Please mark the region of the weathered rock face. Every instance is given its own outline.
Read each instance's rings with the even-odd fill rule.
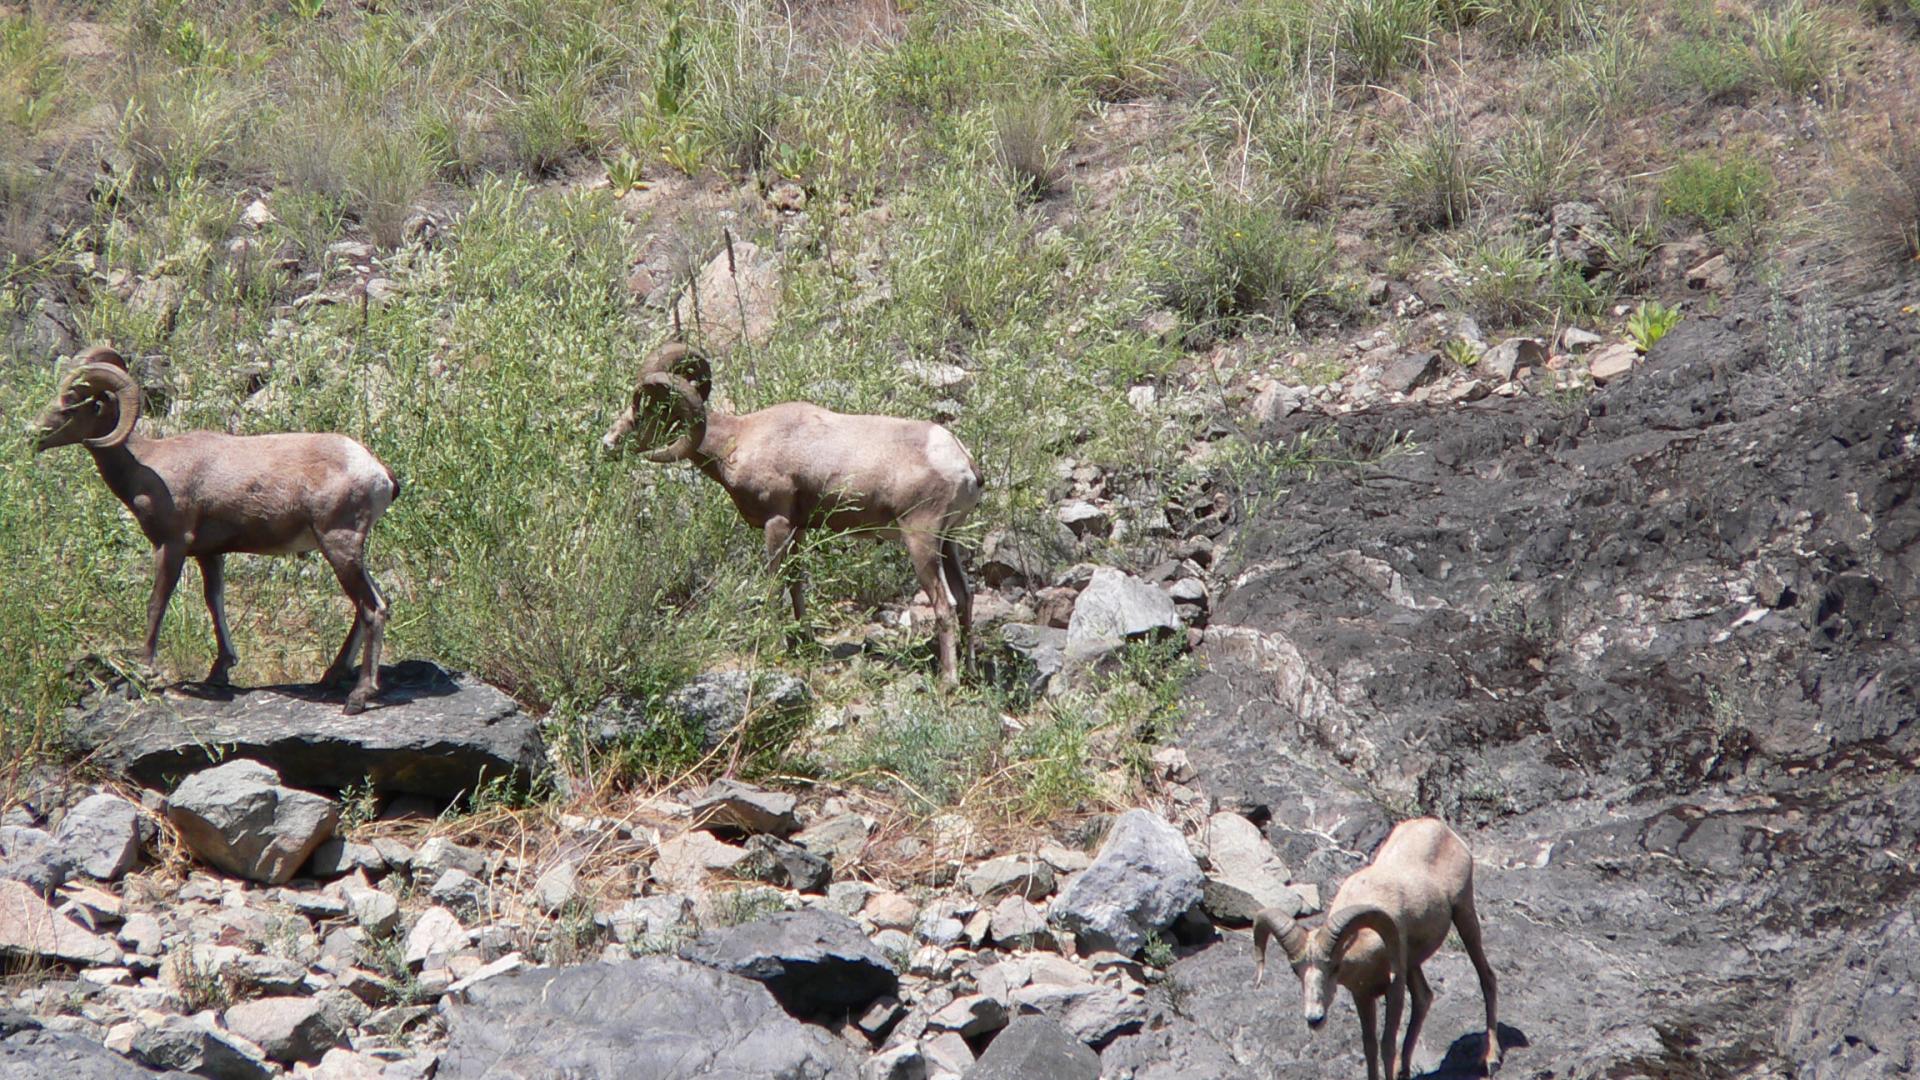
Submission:
[[[1407,432],[1420,450],[1299,479],[1273,519],[1243,523],[1193,689],[1200,712],[1184,741],[1204,788],[1258,822],[1297,878],[1330,889],[1366,859],[1396,817],[1423,810],[1452,820],[1477,855],[1475,887],[1489,955],[1499,977],[1507,1073],[1562,1076],[1890,1076],[1912,1066],[1916,978],[1911,916],[1920,846],[1920,475],[1920,327],[1900,310],[1917,299],[1912,285],[1867,297],[1841,318],[1840,362],[1812,373],[1797,366],[1790,330],[1769,331],[1762,303],[1684,321],[1630,374],[1569,409],[1564,401],[1494,398],[1441,412],[1413,406],[1277,423],[1275,438],[1327,423],[1342,455],[1362,459]],[[1284,973],[1250,994],[1251,944],[1234,934],[1174,965],[1182,1007],[1167,1027],[1117,1039],[1102,1061],[1141,1080],[1178,1076],[1315,1077],[1361,1069],[1357,1026],[1344,999],[1328,1028],[1312,1038],[1297,1017],[1298,985]],[[1437,994],[1414,1070],[1465,1067],[1481,1043],[1481,997],[1464,956],[1445,948],[1425,968]]]
[[[30,1027],[0,1038],[0,1076],[30,1080],[41,1078],[65,1080],[152,1080],[163,1075],[140,1066],[92,1040],[73,1034]]]
[[[505,694],[477,680],[420,660],[381,668],[381,693],[374,708],[356,716],[342,716],[336,694],[311,686],[276,686],[190,697],[176,690],[151,701],[133,703],[116,696],[95,697],[68,715],[67,728],[78,750],[97,753],[97,762],[152,785],[202,769],[222,756],[249,758],[270,764],[293,786],[337,789],[371,780],[378,790],[448,799],[474,790],[483,781],[507,776],[523,781],[545,768],[545,754],[536,723]]]
[[[680,950],[684,959],[762,982],[791,1013],[804,1016],[859,1009],[881,996],[896,992],[898,977],[886,955],[848,918],[818,909],[780,913],[754,922],[706,933]]]
[[[341,810],[338,804],[321,796],[283,786],[274,770],[256,761],[241,759],[190,776],[169,797],[167,814],[190,849],[216,867],[253,880],[276,884],[288,881],[321,843],[331,836]]]
[[[785,1014],[766,987],[753,980],[670,958],[648,958],[615,964],[594,964],[562,969],[534,968],[492,979],[471,988],[465,1001],[447,1008],[450,1044],[436,1074],[444,1080],[569,1076],[643,1076],[669,1080],[853,1080],[861,1074],[852,1051],[824,1030],[797,1022]]]
[[[27,884],[11,880],[0,880],[0,954],[77,964],[118,964],[122,958],[121,950],[110,941],[93,933],[57,912]]]
[[[88,876],[103,881],[115,880],[135,865],[141,852],[138,811],[130,802],[115,795],[102,793],[90,796],[69,810],[56,833],[55,841],[73,861],[77,869]]]
[[[1050,910],[1050,918],[1055,925],[1076,935],[1081,952],[1111,950],[1130,957],[1146,944],[1148,934],[1164,930],[1201,900],[1203,879],[1197,863],[1179,831],[1146,810],[1132,810],[1120,816],[1090,867],[1071,878]]]

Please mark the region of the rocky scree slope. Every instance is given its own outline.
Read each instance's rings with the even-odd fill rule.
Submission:
[[[1811,337],[1815,314],[1752,298],[1687,322],[1659,343],[1635,375],[1585,397],[1493,398],[1451,409],[1396,405],[1339,417],[1293,416],[1264,433],[1285,440],[1321,427],[1354,459],[1409,433],[1420,449],[1308,477],[1243,526],[1202,650],[1207,670],[1192,687],[1198,714],[1184,742],[1207,792],[1257,821],[1300,878],[1329,888],[1362,863],[1396,818],[1431,811],[1458,823],[1477,857],[1478,904],[1499,986],[1510,1077],[1902,1076],[1920,1062],[1920,897],[1920,504],[1919,288],[1907,284],[1842,304],[1829,337]],[[1316,1077],[1363,1068],[1351,1007],[1310,1040],[1291,978],[1250,993],[1251,944],[1234,934],[1176,964],[1169,1026],[1118,1040],[1102,1057],[1109,1075]],[[1426,968],[1438,996],[1414,1067],[1431,1075],[1466,1075],[1479,1042],[1481,1000],[1465,957],[1452,947]]]

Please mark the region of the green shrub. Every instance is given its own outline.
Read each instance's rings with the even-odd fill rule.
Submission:
[[[1626,329],[1627,334],[1640,352],[1646,353],[1681,321],[1682,315],[1678,309],[1669,307],[1656,301],[1651,302],[1643,301],[1628,318]]]
[[[1742,151],[1715,152],[1707,151],[1685,156],[1664,175],[1659,190],[1661,210],[1671,218],[1714,230],[1761,216],[1774,178],[1766,163]]]
[[[1256,319],[1289,326],[1307,301],[1332,292],[1333,243],[1325,230],[1292,220],[1281,200],[1216,187],[1205,190],[1188,216],[1185,238],[1169,261],[1170,278],[1164,289],[1169,303],[1197,327],[1208,330],[1233,326]]]
[[[1446,259],[1450,273],[1450,288],[1459,303],[1486,327],[1518,326],[1542,319],[1550,312],[1552,264],[1545,251],[1518,236],[1500,235],[1472,245],[1463,256]]]
[[[59,104],[65,84],[65,65],[51,39],[46,23],[31,13],[0,13],[0,122],[31,134],[52,117]]]
[[[501,123],[507,147],[514,163],[529,176],[538,177],[551,175],[570,159],[593,147],[592,118],[586,85],[580,77],[560,77],[532,87],[504,110]]]
[[[1715,103],[1742,100],[1751,90],[1757,77],[1751,53],[1743,43],[1723,37],[1681,37],[1670,45],[1660,60],[1660,81],[1673,95]]]

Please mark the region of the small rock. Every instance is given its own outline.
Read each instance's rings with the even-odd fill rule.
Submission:
[[[1576,326],[1568,326],[1560,335],[1560,350],[1566,353],[1580,353],[1589,348],[1603,343],[1604,339],[1599,335]]]
[[[933,1014],[928,1021],[928,1030],[956,1032],[970,1038],[1004,1028],[1009,1020],[1006,1004],[984,995],[973,994],[956,998]]]
[[[377,937],[388,935],[397,927],[399,919],[398,901],[390,894],[367,885],[363,880],[348,878],[340,884],[341,893],[355,922],[368,933]]]
[[[578,875],[576,862],[571,859],[562,859],[543,870],[534,883],[532,899],[536,908],[549,916],[556,915],[574,901],[578,890]]]
[[[1013,895],[1002,899],[993,910],[989,931],[994,942],[1003,946],[1024,949],[1048,949],[1054,946],[1053,938],[1047,927],[1046,918],[1036,906],[1019,896]]]
[[[81,965],[111,965],[123,962],[121,950],[111,942],[87,930],[59,913],[26,884],[17,881],[0,879],[0,953],[4,953]]]
[[[845,863],[858,857],[864,852],[873,824],[860,814],[845,813],[819,821],[791,837],[794,841],[809,851],[837,863]]]
[[[315,1061],[328,1049],[339,1044],[344,1034],[343,1027],[318,1000],[308,997],[280,996],[262,998],[232,1006],[225,1011],[223,1021],[228,1029],[256,1044],[272,1059],[286,1063]]]
[[[1690,288],[1718,293],[1724,293],[1730,290],[1734,282],[1733,268],[1723,253],[1712,257],[1690,268],[1686,275],[1687,284]]]
[[[876,998],[897,993],[899,979],[890,960],[852,921],[828,912],[810,909],[783,913],[740,926],[707,932],[680,950],[682,959],[763,982],[791,1014],[808,1015],[863,1009]]]
[[[914,926],[918,913],[916,905],[908,898],[900,893],[888,891],[875,893],[867,899],[861,913],[869,923],[880,929],[909,930]]]
[[[1089,582],[1076,601],[1067,630],[1066,648],[1069,657],[1084,656],[1117,646],[1120,641],[1158,634],[1182,632],[1184,626],[1172,601],[1163,591],[1133,576],[1108,567],[1101,567],[1094,571]]]
[[[1143,1000],[1111,987],[1095,985],[1064,985],[1035,983],[1012,991],[1013,1007],[1026,1011],[1037,1011],[1056,1021],[1067,1033],[1081,1042],[1099,1048],[1118,1036],[1144,1027],[1148,1008]]]
[[[731,870],[748,856],[748,852],[743,848],[724,843],[707,831],[693,830],[660,843],[650,873],[655,880],[674,892],[694,892],[700,889],[709,873]]]
[[[713,782],[702,797],[690,807],[700,828],[751,834],[769,834],[785,837],[799,830],[800,823],[796,813],[797,801],[791,794],[769,792],[730,779],[721,779]]]
[[[445,908],[434,906],[423,912],[407,935],[404,950],[404,959],[408,966],[418,968],[430,957],[450,954],[466,946],[469,939],[468,933],[455,916]]]
[[[241,224],[251,229],[258,230],[279,221],[264,200],[256,198],[243,210],[240,218]]]
[[[132,1058],[155,1068],[179,1070],[212,1080],[265,1080],[274,1073],[261,1051],[227,1034],[218,1032],[185,1017],[168,1017],[161,1025],[140,1032],[132,1041]]]
[[[425,842],[414,855],[410,863],[416,874],[439,875],[449,869],[458,869],[475,877],[484,877],[487,871],[487,855],[482,851],[460,845],[441,837],[434,837]]]
[[[359,870],[369,874],[377,875],[386,871],[388,864],[374,845],[350,842],[337,835],[320,844],[315,850],[307,866],[307,873],[317,878],[334,878]]]
[[[1485,353],[1475,369],[1497,384],[1512,379],[1518,368],[1525,367],[1538,369],[1544,368],[1547,358],[1547,350],[1543,343],[1534,338],[1513,337],[1503,341]]]
[[[461,912],[476,912],[486,909],[490,891],[485,883],[463,870],[455,867],[448,869],[434,880],[428,891],[428,896],[436,903]]]
[[[1045,861],[1025,856],[1001,856],[984,862],[965,876],[964,884],[968,892],[984,901],[994,901],[1009,895],[1016,895],[1030,899],[1040,899],[1052,894],[1056,886],[1054,871]]]
[[[796,213],[805,210],[808,198],[805,189],[798,184],[791,181],[781,181],[776,183],[768,190],[767,199],[769,207],[776,211],[786,213]]]
[[[1107,536],[1111,530],[1111,520],[1107,512],[1090,502],[1083,500],[1073,500],[1059,506],[1054,513],[1056,517],[1076,538],[1091,539]]]
[[[831,862],[797,845],[763,833],[750,837],[746,848],[768,880],[776,884],[783,884],[802,893],[821,893],[827,888],[832,876]]]
[[[1438,354],[1430,351],[1404,355],[1389,363],[1378,379],[1379,384],[1384,391],[1406,394],[1432,380],[1439,371]]]
[[[116,880],[135,865],[140,855],[139,812],[133,804],[116,795],[100,793],[88,797],[68,811],[54,836],[54,841],[84,874],[102,882]]]
[[[1603,348],[1593,354],[1589,361],[1589,374],[1596,386],[1603,386],[1615,379],[1630,372],[1636,364],[1639,355],[1637,349],[1630,343],[1620,342]]]

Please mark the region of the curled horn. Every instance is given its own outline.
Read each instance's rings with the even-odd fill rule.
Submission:
[[[1256,987],[1263,982],[1268,941],[1277,934],[1290,963],[1298,963],[1305,954],[1307,936],[1290,914],[1283,913],[1280,908],[1268,908],[1256,914],[1253,921],[1254,940],[1256,952]]]
[[[1394,969],[1398,972],[1401,947],[1399,930],[1392,916],[1382,908],[1374,905],[1353,905],[1341,909],[1330,916],[1326,924],[1324,941],[1328,960],[1337,956],[1353,935],[1362,929],[1371,929],[1381,936],[1391,956],[1396,958]]]
[[[68,386],[81,386],[112,397],[116,406],[116,423],[114,429],[105,435],[82,440],[87,447],[102,449],[120,445],[128,438],[139,416],[141,396],[139,387],[128,372],[124,359],[112,349],[104,346],[96,346],[79,357],[79,365],[69,379]]]
[[[704,437],[707,424],[704,398],[693,384],[678,375],[664,372],[654,372],[644,376],[635,392],[637,413],[642,410],[653,411],[665,405],[673,418],[687,424],[687,431],[669,445],[644,453],[647,459],[661,464],[686,459],[700,443]]]

